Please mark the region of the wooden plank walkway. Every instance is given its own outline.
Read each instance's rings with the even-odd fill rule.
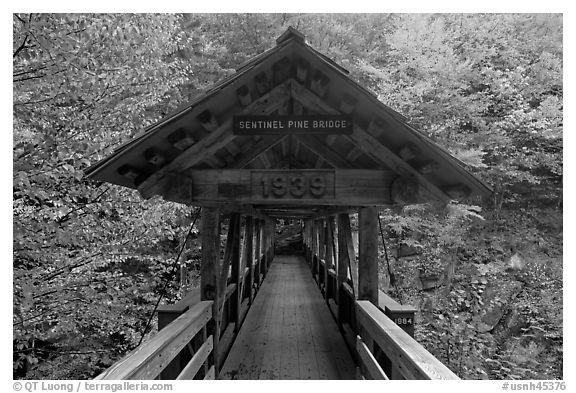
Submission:
[[[220,373],[220,379],[355,379],[355,365],[335,322],[319,290],[315,284],[305,261],[300,256],[276,256],[226,360]]]

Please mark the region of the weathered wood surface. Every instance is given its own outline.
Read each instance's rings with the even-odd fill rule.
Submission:
[[[268,273],[239,334],[227,358],[219,375],[220,379],[353,379],[355,375],[355,366],[335,323],[302,258],[294,256],[277,256]]]
[[[410,176],[414,177],[433,195],[443,202],[448,203],[451,199],[435,185],[400,157],[374,137],[355,124],[352,135],[345,137],[353,144],[365,152],[369,154],[376,160],[392,168],[395,172],[404,176]],[[292,80],[292,97],[306,108],[322,113],[331,114],[339,114],[340,112],[318,97],[305,87],[297,82]]]
[[[216,359],[218,358],[219,350],[218,342],[222,315],[221,316],[219,304],[224,289],[220,287],[220,277],[221,273],[220,258],[220,215],[218,210],[213,208],[203,208],[201,212],[201,231],[202,253],[201,276],[200,284],[201,292],[201,300],[213,300],[212,322],[209,325],[209,333],[213,335],[214,339],[214,345],[213,352]]]
[[[112,379],[116,380],[139,379],[145,380],[150,379],[155,379],[160,373],[171,361],[192,339],[206,324],[211,318],[213,301],[202,301],[194,306],[143,344],[121,360],[116,363],[96,379]]]
[[[369,379],[374,379],[387,380],[389,379],[384,372],[370,351],[358,335],[356,338],[356,350],[361,361],[362,362],[361,367],[368,375]],[[363,377],[367,376],[363,374]]]
[[[189,147],[169,164],[146,179],[143,183],[138,186],[138,190],[144,198],[148,198],[160,191],[164,186],[164,178],[169,171],[179,170],[190,167],[208,157],[213,156],[216,151],[227,145],[236,138],[232,131],[232,119],[231,117],[215,130],[211,132],[204,138]],[[278,108],[285,102],[289,100],[290,96],[288,91],[290,84],[287,82],[276,87],[264,96],[255,101],[240,113],[248,113],[255,110],[264,112],[263,114],[271,113]]]
[[[359,241],[358,290],[358,299],[369,300],[376,305],[378,304],[378,249],[377,226],[378,213],[375,208],[361,208],[359,211]]]
[[[459,379],[458,377],[409,335],[385,315],[373,304],[368,301],[357,301],[356,305],[357,319],[370,337],[383,351],[405,379]]]
[[[192,358],[186,366],[178,376],[177,379],[180,380],[189,380],[193,379],[204,363],[212,351],[213,347],[213,337],[209,336],[207,340],[203,344],[196,352]]]
[[[338,288],[340,288],[342,284],[346,283],[348,276],[351,278],[354,288],[357,289],[358,281],[358,273],[356,260],[356,256],[353,243],[349,215],[348,213],[338,214],[337,226],[338,224]]]
[[[378,205],[387,206],[392,204],[390,197],[391,186],[396,174],[386,170],[330,169],[311,170],[307,169],[279,170],[260,170],[232,169],[208,170],[190,170],[176,180],[177,188],[171,191],[171,197],[183,203],[199,205],[235,203],[243,203],[279,205],[363,206],[368,205],[373,206]]]

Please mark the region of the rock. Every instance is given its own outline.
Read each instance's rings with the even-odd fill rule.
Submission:
[[[518,281],[506,281],[508,282],[492,283],[487,286],[482,297],[483,302],[486,306],[481,315],[475,317],[476,328],[478,332],[485,333],[493,330],[503,317],[508,311],[511,303],[521,291],[523,287],[522,283]]]
[[[416,255],[421,254],[423,248],[414,246],[410,246],[406,244],[400,244],[397,250],[397,257],[399,258],[412,256]]]
[[[525,263],[523,259],[520,254],[517,252],[513,255],[512,255],[508,261],[508,265],[506,269],[508,271],[520,271],[524,269],[525,265]]]
[[[422,302],[420,308],[422,312],[432,312],[434,309],[434,304],[433,299],[431,296],[427,296],[427,294],[422,300]]]
[[[441,284],[441,279],[440,275],[422,275],[422,273],[419,277],[422,289],[423,290],[428,290],[436,288],[440,286]]]

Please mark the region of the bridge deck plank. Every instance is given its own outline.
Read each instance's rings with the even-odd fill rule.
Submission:
[[[353,379],[355,375],[355,366],[328,308],[320,292],[315,285],[307,266],[301,257],[293,256],[277,256],[271,266],[267,276],[250,310],[227,359],[220,373],[220,379]]]

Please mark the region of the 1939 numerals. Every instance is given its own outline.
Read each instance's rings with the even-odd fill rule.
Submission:
[[[310,175],[300,174],[275,174],[271,175],[265,175],[261,177],[262,195],[265,198],[286,198],[284,197],[301,198],[309,197],[316,198],[321,198],[326,194],[327,188],[327,183],[324,176],[317,174]]]

